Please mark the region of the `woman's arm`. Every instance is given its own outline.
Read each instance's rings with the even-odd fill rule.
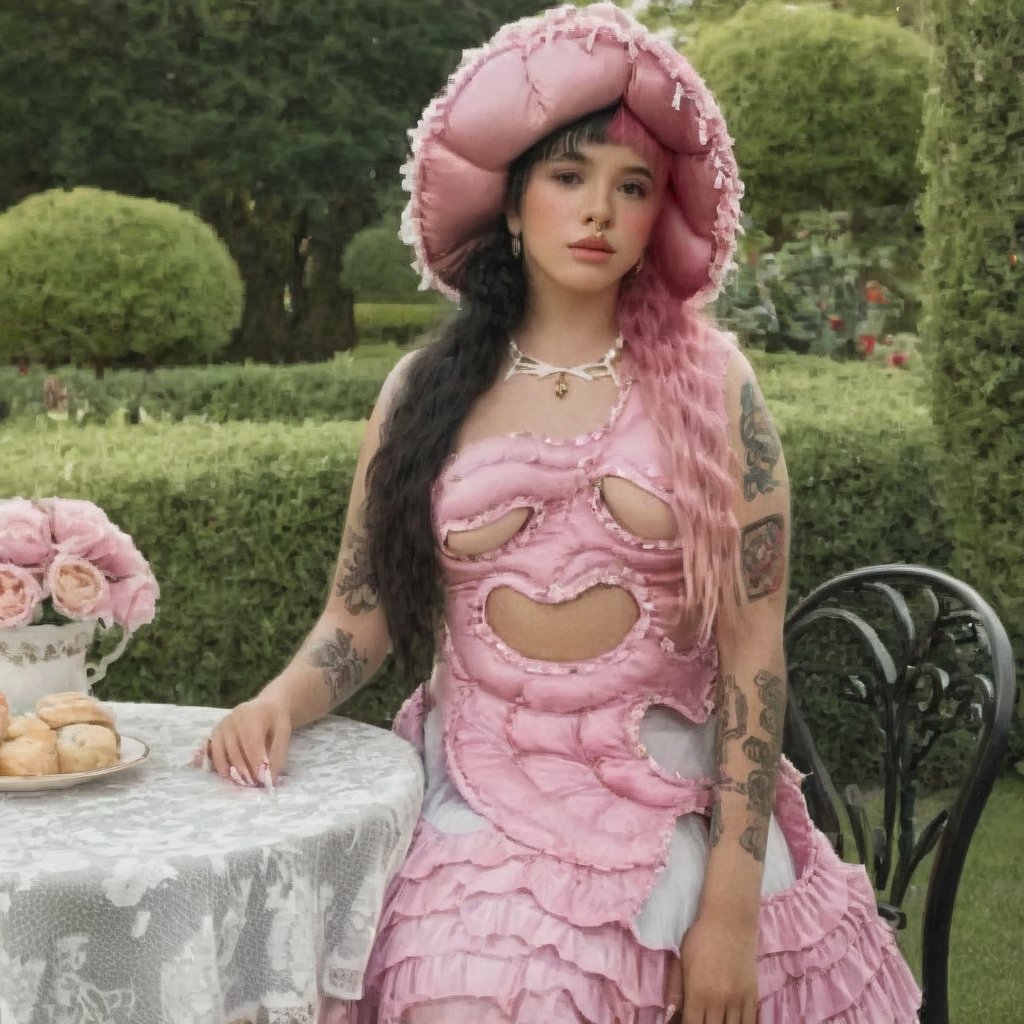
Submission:
[[[239,705],[216,727],[210,741],[214,770],[228,778],[233,767],[244,780],[260,779],[259,764],[269,761],[272,778],[277,779],[283,767],[291,732],[327,714],[358,691],[379,670],[390,648],[390,639],[373,572],[368,560],[367,539],[363,518],[366,496],[366,472],[381,440],[381,430],[414,353],[407,354],[394,367],[385,382],[363,436],[354,476],[338,558],[329,596],[320,617],[287,666],[252,699]]]
[[[739,351],[733,354],[726,378],[726,405],[736,470],[733,506],[740,532],[741,581],[724,585],[715,633],[720,658],[716,698],[715,765],[716,781],[709,836],[709,857],[698,917],[687,934],[681,953],[683,1023],[690,1024],[754,1024],[756,1013],[756,937],[761,883],[781,746],[786,697],[783,631],[787,590],[790,514],[788,474],[777,434],[748,361]]]

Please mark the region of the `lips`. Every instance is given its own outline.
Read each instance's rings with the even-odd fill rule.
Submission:
[[[604,239],[591,236],[569,244],[569,248],[587,249],[596,251],[605,252],[610,254],[615,252],[614,248]]]

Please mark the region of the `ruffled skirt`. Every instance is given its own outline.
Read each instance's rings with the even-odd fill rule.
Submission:
[[[565,861],[518,843],[476,813],[464,802],[445,770],[440,741],[440,721],[432,711],[424,724],[425,802],[408,857],[390,887],[367,972],[363,999],[353,1004],[328,1001],[320,1021],[329,1024],[663,1024],[665,973],[697,911],[707,856],[707,825],[697,813],[680,817],[668,851],[666,867],[632,919],[622,918],[622,907],[635,902],[636,879],[627,871],[611,873]],[[762,888],[758,938],[759,1024],[916,1024],[921,994],[887,927],[876,915],[874,891],[862,867],[843,863],[808,818],[795,770],[782,764]],[[643,721],[641,737],[650,754],[672,770],[700,773],[710,756],[708,732],[654,711]]]

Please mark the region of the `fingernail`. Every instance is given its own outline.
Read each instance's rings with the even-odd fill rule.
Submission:
[[[268,762],[264,762],[260,764],[259,773],[259,778],[263,785],[269,793],[274,793],[274,786]]]
[[[676,1006],[672,1004],[669,1004],[666,1009],[665,1020],[665,1024],[670,1024],[670,1023],[676,1012]]]
[[[244,786],[248,785],[234,765],[231,765],[229,769],[229,775],[232,781],[239,785]]]

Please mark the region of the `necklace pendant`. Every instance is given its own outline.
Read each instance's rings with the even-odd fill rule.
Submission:
[[[556,397],[560,399],[564,398],[569,389],[566,375],[563,371],[559,376],[555,390]]]

